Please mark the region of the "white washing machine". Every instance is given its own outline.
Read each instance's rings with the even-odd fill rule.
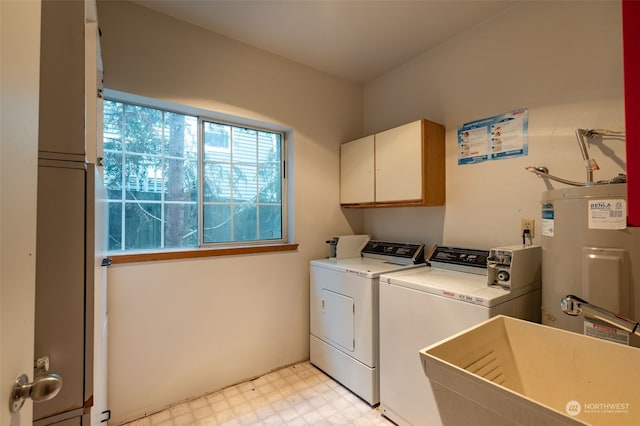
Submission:
[[[388,272],[419,268],[425,268],[423,244],[369,241],[361,251],[361,256],[356,258],[338,259],[333,258],[311,261],[310,268],[310,362],[342,384],[371,405],[376,405],[379,401],[379,370],[378,365],[379,353],[378,288],[380,275]]]
[[[540,264],[540,247],[513,246],[489,251],[444,247],[438,247],[429,259],[430,266],[419,270],[385,274],[380,277],[380,405],[382,414],[399,425],[429,426],[442,424],[430,385],[423,372],[419,355],[421,349],[468,328],[498,314],[502,314],[539,322],[541,301]]]

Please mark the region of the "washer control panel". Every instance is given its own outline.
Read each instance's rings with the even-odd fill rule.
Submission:
[[[487,283],[491,286],[498,286],[510,291],[533,287],[539,287],[541,278],[541,250],[540,246],[518,246],[509,246],[491,249],[487,261],[488,278]]]
[[[490,253],[485,250],[472,249],[453,247],[438,246],[429,258],[429,263],[433,266],[445,269],[454,270],[482,275],[487,275],[487,259]]]

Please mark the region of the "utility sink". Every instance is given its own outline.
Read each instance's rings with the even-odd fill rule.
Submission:
[[[518,425],[640,425],[640,349],[500,315],[456,335],[421,350],[420,355],[424,371],[431,384],[443,424],[454,426],[471,425],[475,426]]]

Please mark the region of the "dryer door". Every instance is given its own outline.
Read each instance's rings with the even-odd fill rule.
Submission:
[[[322,289],[321,294],[321,320],[322,338],[329,341],[347,351],[353,352],[355,347],[354,324],[355,326],[355,310],[353,298],[327,289]]]
[[[310,286],[310,330],[312,335],[358,361],[372,368],[377,365],[377,332],[378,328],[377,299],[378,284],[376,279],[366,278],[355,273],[339,271],[320,267],[313,265],[311,269]]]

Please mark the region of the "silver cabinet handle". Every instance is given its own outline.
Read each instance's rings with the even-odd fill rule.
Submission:
[[[62,384],[62,380],[60,376],[56,374],[51,373],[39,376],[31,383],[28,382],[28,376],[25,374],[20,375],[16,380],[13,386],[10,396],[10,410],[13,414],[21,409],[26,399],[30,398],[35,402],[40,402],[49,400],[56,396],[60,391]]]

